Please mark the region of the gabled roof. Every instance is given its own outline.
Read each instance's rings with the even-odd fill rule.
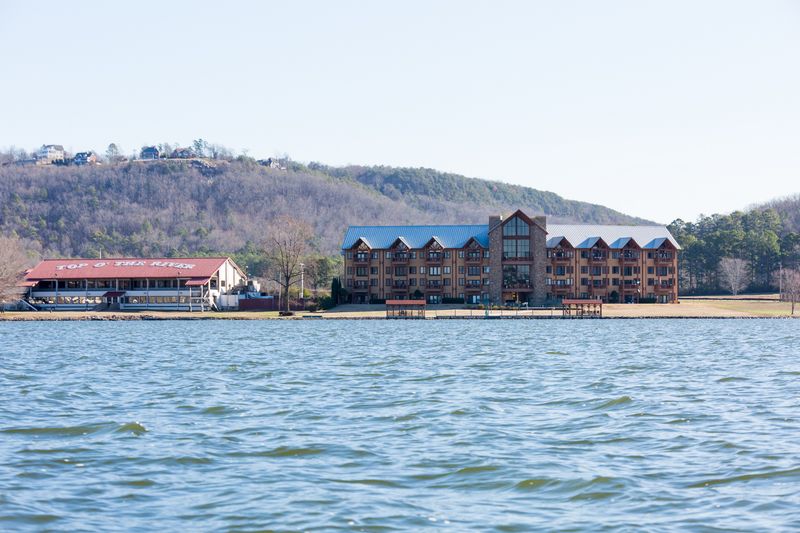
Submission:
[[[430,245],[435,242],[441,246],[439,247],[445,248],[445,247],[441,240],[438,236],[434,235],[432,235],[430,239],[426,242],[425,247],[431,246]]]
[[[569,246],[573,246],[571,242],[562,235],[558,235],[548,238],[546,245],[547,248],[554,248],[560,245],[562,241],[566,241]]]
[[[646,249],[657,249],[661,247],[664,243],[668,241],[674,245],[674,244],[671,240],[661,237],[660,238],[656,238],[646,244],[643,248]],[[676,248],[681,249],[677,245]]]
[[[373,247],[370,243],[365,237],[361,236],[358,236],[354,241],[348,248],[353,248],[360,242],[364,244],[369,248],[372,249]]]
[[[629,237],[622,237],[609,244],[609,248],[614,249],[620,249],[624,248],[631,243],[637,247],[640,247],[636,240]]]
[[[578,244],[575,248],[591,248],[603,240],[599,237],[595,236],[593,237],[588,237]],[[605,244],[604,240],[602,244]]]
[[[121,278],[183,278],[202,279],[211,278],[228,260],[244,277],[244,274],[234,262],[227,257],[205,257],[201,258],[123,258],[89,259],[84,258],[68,259],[47,259],[42,261],[25,275],[25,281],[51,279],[98,279]]]
[[[489,247],[489,242],[487,225],[428,225],[424,226],[352,226],[348,228],[343,241],[342,249],[350,249],[359,237],[368,239],[372,247],[376,249],[389,249],[398,237],[403,237],[409,247],[413,249],[422,249],[435,236],[444,248],[461,248],[473,237],[485,248]]]
[[[404,237],[400,236],[394,240],[394,241],[391,246],[391,247],[395,247],[397,244],[399,242],[406,246],[406,248],[411,248],[410,244],[407,241]]]
[[[550,246],[551,239],[556,236],[563,237],[572,243],[581,243],[574,248],[585,248],[584,243],[587,239],[597,237],[602,239],[607,243],[611,243],[610,248],[617,248],[620,239],[632,239],[639,243],[649,243],[657,239],[669,240],[675,248],[680,249],[678,244],[665,226],[655,225],[600,225],[578,224],[548,224],[547,229],[549,236],[553,236],[548,239],[548,246]],[[647,244],[642,248],[649,248]]]

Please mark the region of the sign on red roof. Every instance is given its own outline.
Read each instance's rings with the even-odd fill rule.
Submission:
[[[207,279],[214,275],[229,258],[223,257],[202,258],[147,258],[69,259],[49,259],[41,262],[26,274],[26,280],[64,279],[98,279],[121,278],[194,278]]]

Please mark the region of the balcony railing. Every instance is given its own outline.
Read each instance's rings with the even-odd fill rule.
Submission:
[[[551,260],[560,261],[568,261],[573,258],[573,254],[570,252],[548,252],[548,256]]]
[[[409,254],[407,253],[396,253],[392,256],[392,260],[397,263],[407,263],[409,260]]]
[[[671,263],[673,260],[673,255],[671,254],[656,254],[654,258],[656,263]]]
[[[528,289],[534,287],[530,281],[524,282],[526,281],[503,281],[503,289]]]
[[[426,255],[426,262],[431,263],[441,263],[443,257],[441,253],[430,253]]]
[[[480,262],[482,259],[482,254],[478,253],[468,253],[466,256],[466,261],[469,262]]]
[[[607,256],[605,255],[600,254],[598,255],[590,255],[587,259],[591,262],[603,262],[607,260]]]
[[[367,255],[358,255],[358,254],[353,257],[354,262],[359,263],[364,263],[369,262],[371,256]]]

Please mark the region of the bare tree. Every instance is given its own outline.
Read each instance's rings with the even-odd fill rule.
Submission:
[[[301,270],[300,265],[310,250],[310,242],[313,236],[312,228],[304,221],[288,216],[281,216],[274,220],[268,232],[264,247],[269,266],[269,275],[282,289],[286,312],[290,311],[289,294],[291,286],[299,279]]]
[[[25,270],[30,264],[30,258],[26,255],[25,248],[20,240],[15,237],[11,237],[0,235],[0,303],[2,303],[20,298],[22,291],[19,285],[24,275]]]
[[[720,260],[719,266],[720,280],[726,289],[730,291],[733,295],[737,295],[740,291],[746,288],[748,284],[748,262],[742,259],[726,257]]]
[[[791,314],[794,315],[796,303],[800,300],[800,270],[794,269],[783,269],[781,273],[781,284],[782,292],[780,296],[781,301],[791,301]]]

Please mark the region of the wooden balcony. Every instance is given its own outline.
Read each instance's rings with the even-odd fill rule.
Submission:
[[[674,284],[666,284],[660,283],[654,285],[655,291],[663,293],[668,292],[672,292],[675,286]]]
[[[443,255],[441,254],[426,254],[425,259],[426,263],[433,264],[441,264],[443,259]]]
[[[465,261],[469,263],[478,263],[482,261],[482,254],[478,253],[479,254],[467,254],[465,258]]]
[[[369,255],[363,256],[359,256],[357,255],[353,257],[353,262],[355,263],[364,264],[362,263],[367,263],[371,260]]]
[[[392,261],[395,263],[399,263],[403,264],[408,263],[409,259],[410,259],[409,254],[405,253],[397,253],[392,256]]]

